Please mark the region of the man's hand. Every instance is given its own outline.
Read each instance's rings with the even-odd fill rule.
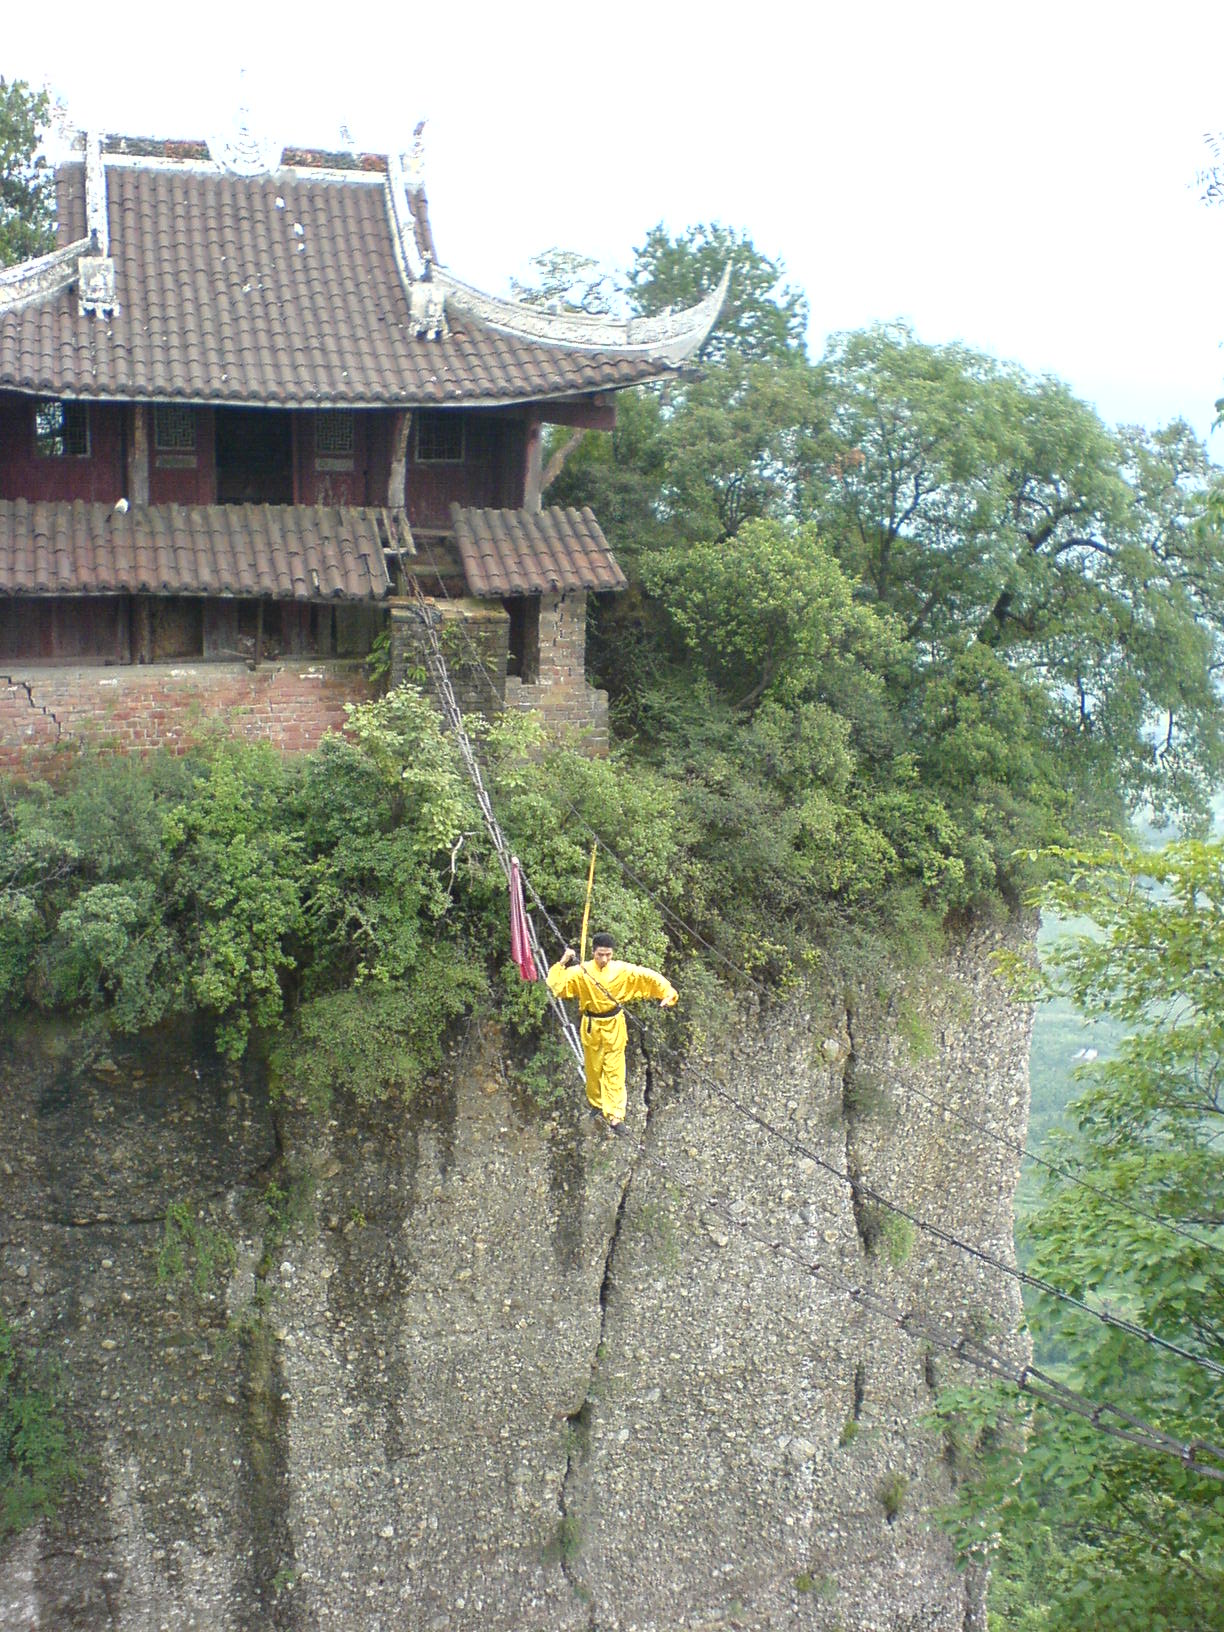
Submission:
[[[572,947],[567,946],[561,955],[560,962],[562,966],[567,966],[576,960],[576,955]]]
[[[678,993],[674,991],[660,1000],[660,1007],[669,1008],[676,1005],[678,1001]]]

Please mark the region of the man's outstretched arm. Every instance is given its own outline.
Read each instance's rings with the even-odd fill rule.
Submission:
[[[664,1007],[674,1006],[678,1000],[678,993],[667,978],[658,972],[643,966],[624,965],[625,988],[622,994],[622,1001],[655,999]]]

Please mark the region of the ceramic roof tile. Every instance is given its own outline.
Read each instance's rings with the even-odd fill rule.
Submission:
[[[615,590],[626,588],[627,580],[615,560],[591,509],[551,508],[535,513],[521,510],[464,508],[456,504],[451,508],[454,537],[469,588],[473,595],[486,597],[559,592],[566,589]]]
[[[0,595],[142,593],[234,595],[306,600],[370,600],[385,597],[390,589],[376,511],[370,509],[247,505],[134,507],[122,513],[106,503],[0,500]]]
[[[0,387],[70,397],[188,400],[286,406],[499,403],[572,396],[630,385],[671,371],[657,356],[553,344],[496,333],[469,316],[450,314],[448,334],[435,338],[418,336],[397,259],[385,185],[379,180],[288,170],[246,179],[208,168],[119,164],[106,165],[110,250],[115,262],[117,310],[109,317],[80,312],[76,286],[0,313]],[[63,166],[58,176],[59,240],[64,246],[85,236],[84,165]]]

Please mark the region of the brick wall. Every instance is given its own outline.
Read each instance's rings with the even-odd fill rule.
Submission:
[[[246,739],[268,741],[286,751],[313,749],[328,729],[340,729],[345,722],[344,703],[367,700],[372,693],[361,662],[299,660],[263,664],[257,669],[230,663],[160,664],[106,667],[9,665],[0,676],[0,770],[44,770],[45,751],[75,744],[92,744],[122,752],[141,752],[163,744],[181,752],[206,731],[219,728]]]
[[[490,715],[503,707],[536,712],[548,728],[579,735],[588,753],[606,754],[608,747],[607,694],[588,686],[585,677],[586,596],[582,591],[540,597],[537,680],[529,684],[506,673],[511,619],[499,603],[467,598],[429,603],[440,619],[441,645],[460,710]],[[402,600],[391,604],[392,686],[425,663],[424,634],[414,601]]]
[[[529,684],[510,676],[506,681],[505,706],[538,712],[549,726],[580,735],[589,752],[606,755],[608,747],[608,695],[587,685],[585,669],[586,595],[582,590],[540,597],[537,681]]]
[[[497,714],[504,705],[509,631],[509,618],[500,604],[463,598],[427,603],[438,619],[439,641],[459,707],[463,713]],[[391,603],[392,655],[391,682],[393,686],[426,666],[427,638],[414,600],[404,600]]]

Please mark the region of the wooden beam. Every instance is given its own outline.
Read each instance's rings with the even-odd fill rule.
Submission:
[[[572,426],[577,428],[610,431],[616,427],[616,403],[593,398],[572,401],[560,402],[546,402],[539,405],[539,417],[546,423]]]
[[[129,456],[128,487],[129,502],[134,505],[146,507],[149,503],[149,409],[146,405],[137,403],[132,408],[132,437]]]
[[[391,455],[386,505],[397,510],[406,506],[406,476],[412,417],[411,411],[401,411],[393,414],[391,428]]]
[[[543,471],[541,483],[541,494],[545,493],[561,473],[567,460],[583,440],[586,433],[582,428],[573,430],[564,444],[554,451]]]
[[[541,510],[542,490],[542,430],[539,418],[533,414],[528,417],[526,427],[525,473],[523,509],[530,513],[537,513]]]
[[[131,628],[131,661],[135,664],[148,664],[152,659],[152,612],[150,596],[138,595],[133,598]]]

